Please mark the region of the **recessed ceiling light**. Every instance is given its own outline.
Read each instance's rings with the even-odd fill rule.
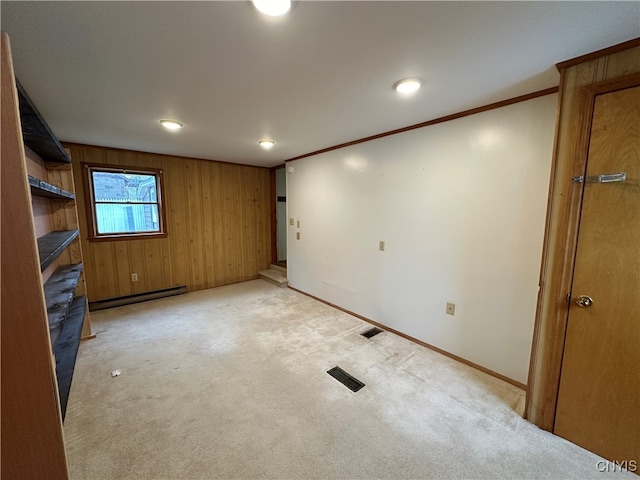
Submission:
[[[259,145],[265,149],[271,149],[275,144],[275,142],[268,140],[262,140],[258,142]]]
[[[261,12],[267,15],[272,16],[280,16],[288,12],[291,6],[291,0],[252,0],[252,2],[257,9]]]
[[[420,80],[414,79],[405,79],[397,82],[394,86],[394,88],[397,92],[406,94],[408,93],[412,93],[418,90],[421,86]]]
[[[177,121],[173,120],[164,119],[159,121],[160,124],[166,128],[173,131],[181,129],[184,125],[181,123]]]

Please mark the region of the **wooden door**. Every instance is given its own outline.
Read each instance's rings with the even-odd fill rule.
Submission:
[[[609,460],[640,463],[640,86],[596,96],[593,116],[577,248],[554,431],[559,435]],[[598,175],[626,172],[626,180],[598,183]],[[582,295],[592,297],[593,304],[580,307],[575,301]],[[619,176],[599,180],[620,180]]]

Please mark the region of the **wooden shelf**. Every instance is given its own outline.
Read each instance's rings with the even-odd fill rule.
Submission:
[[[0,77],[2,86],[0,90],[2,107],[1,156],[2,209],[13,214],[2,216],[2,418],[1,441],[3,446],[1,476],[9,478],[48,478],[65,479],[69,477],[62,424],[65,415],[80,338],[92,336],[87,304],[80,246],[73,242],[78,238],[78,218],[72,166],[70,158],[14,76],[8,36],[2,31]],[[31,260],[40,256],[40,268]]]
[[[75,194],[64,190],[56,186],[29,175],[28,178],[32,196],[36,196],[66,200],[75,200]]]
[[[55,136],[30,99],[21,85],[16,78],[16,84],[18,93],[20,117],[22,129],[22,134],[24,143],[46,161],[62,163],[72,163],[70,158]]]
[[[38,248],[40,259],[40,267],[43,272],[75,239],[80,233],[77,230],[55,231],[51,232],[37,239]]]
[[[63,326],[66,317],[74,297],[75,289],[79,282],[81,273],[83,269],[82,264],[60,266],[56,270],[44,285],[44,292],[46,303],[51,344],[55,345]]]
[[[80,342],[83,323],[86,311],[87,302],[85,296],[81,296],[75,298],[71,304],[67,317],[63,323],[62,330],[56,343],[53,348],[56,360],[56,373],[59,393],[62,418],[64,420],[66,412],[67,404],[75,365]]]

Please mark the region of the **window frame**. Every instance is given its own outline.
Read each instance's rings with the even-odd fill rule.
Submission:
[[[83,162],[81,165],[83,177],[85,207],[87,216],[88,236],[88,241],[112,241],[146,239],[163,238],[167,237],[165,206],[164,170],[150,167],[139,167],[120,165],[96,164]],[[156,177],[156,202],[147,202],[157,205],[158,210],[159,230],[147,232],[132,232],[106,233],[102,234],[98,232],[97,221],[96,204],[103,203],[95,201],[93,178],[93,172],[96,172],[149,175]],[[146,204],[143,202],[132,202],[129,204]]]

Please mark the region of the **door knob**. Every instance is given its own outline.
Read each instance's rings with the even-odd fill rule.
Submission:
[[[590,297],[586,295],[579,295],[575,300],[575,302],[579,307],[584,308],[588,308],[592,306],[593,304],[593,299]]]

